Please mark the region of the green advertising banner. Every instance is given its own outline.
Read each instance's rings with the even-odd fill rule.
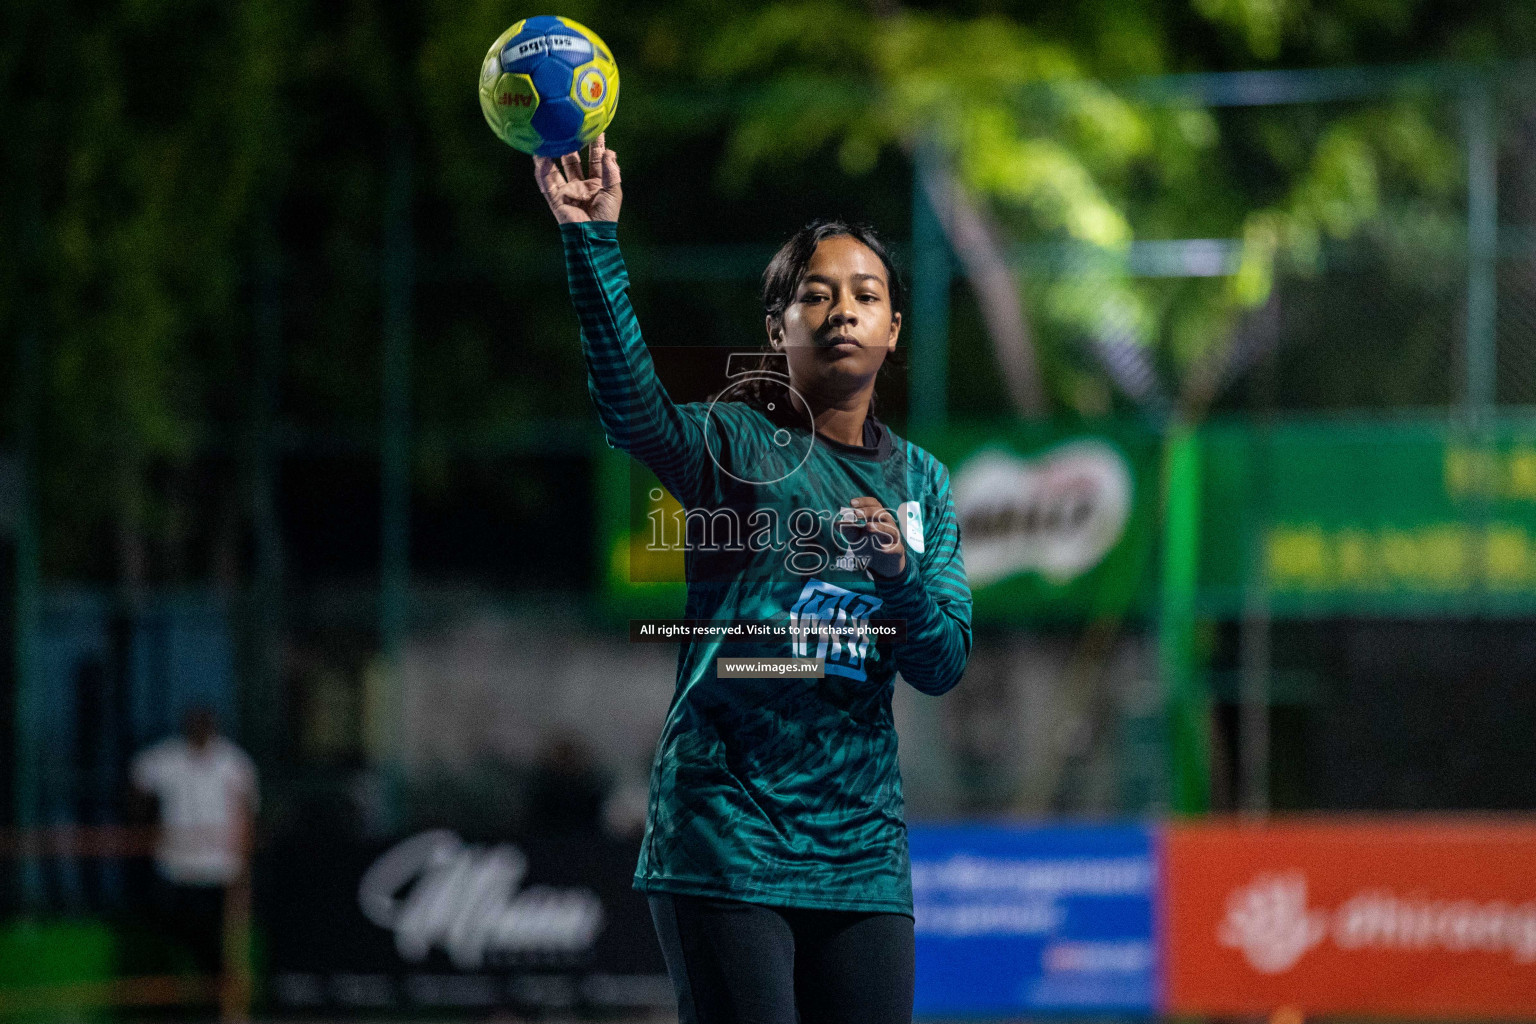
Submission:
[[[1536,611],[1536,422],[1505,421],[1475,435],[1441,421],[1208,426],[1202,430],[1204,495],[1201,537],[1201,595],[1203,612],[1220,617],[1239,614],[1249,572],[1261,573],[1273,614],[1286,617],[1320,617],[1355,614],[1422,615],[1523,614]]]
[[[662,489],[655,475],[621,451],[602,445],[595,454],[600,512],[597,534],[597,563],[602,576],[600,610],[617,617],[657,618],[681,616],[685,601],[682,551],[648,551],[651,517],[682,511],[678,502]]]
[[[1250,585],[1262,586],[1273,616],[1536,614],[1536,421],[1506,419],[1475,435],[1443,420],[1205,424],[1195,434],[1196,465],[1190,476],[1199,489],[1197,614],[1204,618],[1237,618]],[[954,427],[920,441],[949,467],[978,622],[1045,625],[1120,616],[1147,618],[1157,614],[1163,436],[1139,423],[1100,422],[1083,424],[979,424]],[[606,448],[599,458],[604,510],[599,557],[605,569],[604,607],[631,616],[677,614],[683,603],[682,550],[655,550],[645,544],[652,520],[680,511],[647,471]]]

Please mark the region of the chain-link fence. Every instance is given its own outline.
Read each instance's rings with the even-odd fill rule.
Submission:
[[[1125,275],[1161,319],[1128,363],[1104,355],[1089,336],[1040,316],[1041,361],[1074,381],[1055,390],[1064,424],[1030,434],[1012,416],[980,307],[916,185],[908,260],[917,296],[906,382],[889,390],[888,419],[926,445],[952,451],[956,485],[977,454],[1002,453],[1015,480],[1034,481],[1065,441],[1106,438],[1135,484],[1109,571],[1090,566],[1055,590],[978,579],[978,632],[967,683],[939,705],[905,692],[896,699],[910,807],[916,817],[1158,813],[1174,804],[1171,754],[1170,647],[1184,651],[1212,730],[1201,771],[1213,806],[1414,806],[1379,773],[1356,789],[1319,780],[1341,770],[1352,740],[1329,717],[1359,692],[1392,722],[1375,648],[1402,642],[1390,627],[1329,631],[1353,612],[1302,612],[1275,629],[1264,601],[1242,599],[1266,552],[1236,551],[1224,592],[1170,626],[1165,435],[1179,391],[1206,372],[1204,415],[1258,425],[1304,415],[1387,422],[1409,416],[1472,431],[1536,406],[1536,91],[1522,69],[1414,69],[1173,78],[1131,86],[1132,96],[1212,111],[1231,166],[1262,165],[1278,178],[1288,155],[1263,148],[1279,123],[1301,124],[1304,149],[1344,117],[1364,123],[1410,112],[1441,162],[1382,174],[1369,212],[1307,252],[1281,249],[1272,294],[1204,337],[1221,365],[1203,370],[1166,324],[1218,298],[1244,257],[1237,210],[1231,237],[1137,237],[1123,254]],[[584,410],[554,408],[539,378],[581,372],[579,359],[533,338],[550,322],[574,336],[557,272],[520,254],[502,268],[423,265],[414,284],[414,326],[483,345],[494,322],[535,357],[516,374],[515,431],[454,421],[454,395],[428,368],[416,406],[439,413],[432,427],[410,430],[411,401],[385,392],[411,377],[360,360],[368,385],[334,408],[261,408],[245,454],[212,453],[217,476],[246,490],[253,538],[214,597],[191,603],[217,612],[217,636],[148,637],[157,600],[119,594],[68,595],[21,564],[35,590],[18,605],[17,758],[78,752],[103,726],[90,701],[104,699],[135,728],[91,751],[95,773],[15,771],[16,825],[112,824],[131,746],[173,726],[168,700],[177,680],[196,674],[261,761],[268,788],[266,838],[311,834],[320,823],[361,842],[421,827],[537,829],[575,813],[615,842],[629,842],[643,813],[646,765],[676,670],[669,651],[625,645],[616,626],[635,608],[614,535],[630,511],[626,486],[609,487],[611,460]],[[754,286],[771,246],[628,246],[636,300],[658,344],[686,344],[759,322]],[[385,310],[326,310],[324,259],[287,253],[279,287],[255,290],[264,357],[305,374],[305,332],[334,330],[346,315],[375,322]],[[1084,270],[1072,247],[1022,242],[1010,252],[1027,302]],[[40,875],[34,862],[10,890],[11,906],[66,912],[80,906],[67,863]],[[997,512],[1009,529],[1034,530],[1046,498]],[[1411,780],[1410,751],[1381,739],[1375,760]],[[1416,791],[1438,807],[1467,803],[1467,790],[1446,782]],[[1469,786],[1508,763],[1495,757],[1455,776]],[[198,646],[218,648],[215,666],[177,667]],[[1252,503],[1223,505],[1207,517],[1256,515]],[[1497,789],[1500,806],[1519,806],[1527,790]],[[713,289],[705,299],[679,286],[702,280]],[[147,686],[162,704],[131,704]]]

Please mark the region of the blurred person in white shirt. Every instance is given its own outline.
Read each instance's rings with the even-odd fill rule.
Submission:
[[[220,974],[226,890],[246,880],[258,788],[254,763],[240,747],[219,733],[213,710],[200,706],[186,711],[183,732],[146,748],[134,757],[130,771],[131,783],[141,799],[154,804],[156,828],[154,856],[160,908],[167,931],[189,951],[199,969],[208,974]]]

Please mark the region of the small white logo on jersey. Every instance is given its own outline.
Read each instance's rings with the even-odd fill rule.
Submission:
[[[915,553],[922,554],[924,550],[923,516],[920,503],[916,501],[906,501],[897,506],[896,517],[907,546]]]

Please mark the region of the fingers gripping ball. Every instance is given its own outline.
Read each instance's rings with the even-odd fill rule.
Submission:
[[[502,34],[490,48],[483,63],[479,83],[480,106],[489,125],[499,138],[522,152],[544,156],[559,156],[580,150],[606,129],[614,117],[619,93],[619,72],[610,50],[595,32],[566,17],[540,16],[519,21]]]

